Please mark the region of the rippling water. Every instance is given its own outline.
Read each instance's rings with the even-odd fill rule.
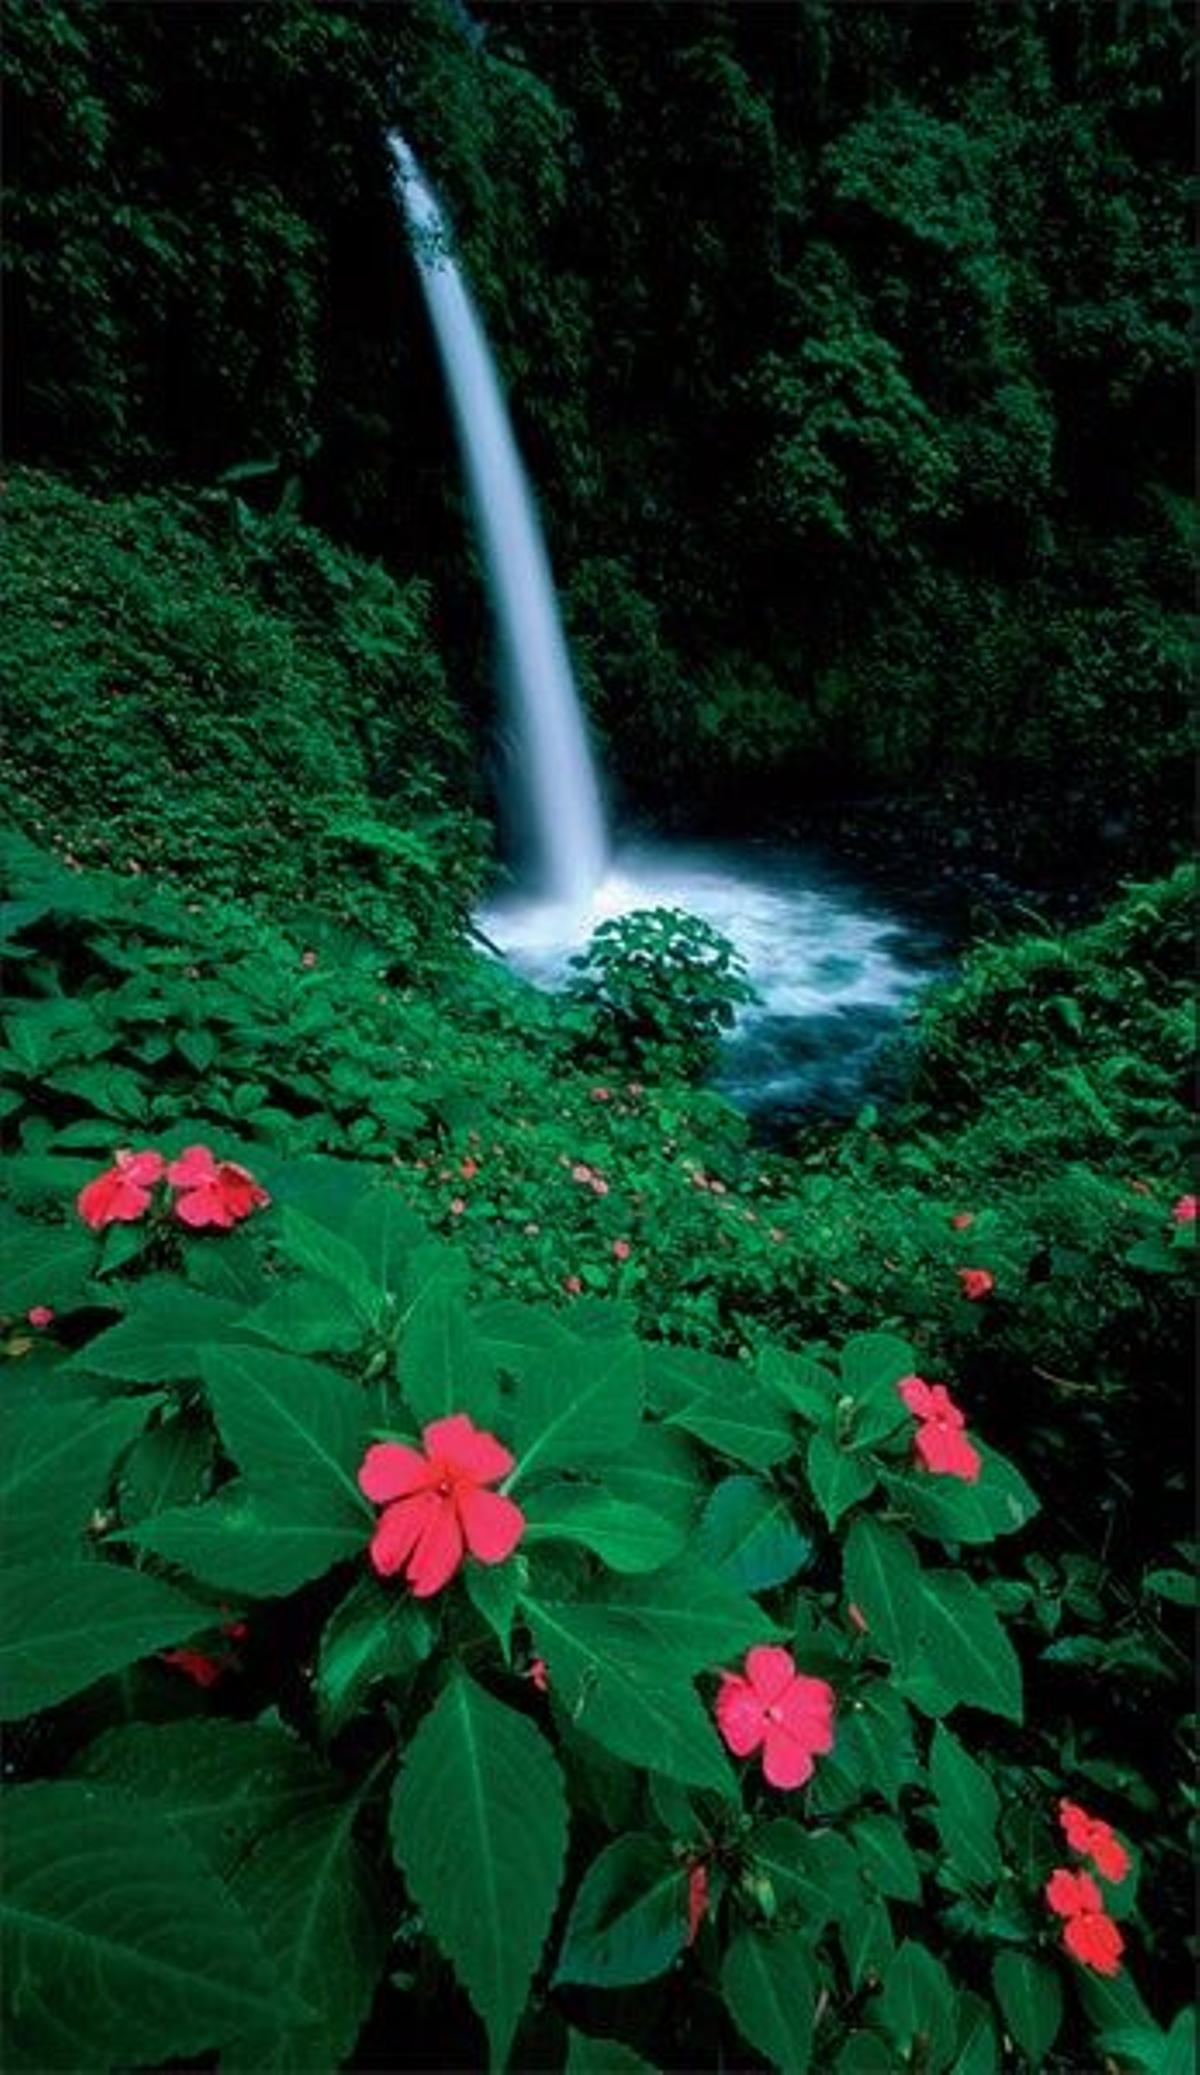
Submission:
[[[570,975],[569,958],[585,945],[598,922],[642,907],[679,907],[708,921],[736,944],[760,999],[740,1011],[735,1029],[725,1044],[716,1085],[752,1114],[784,1118],[807,1111],[842,1112],[853,1108],[879,1083],[883,1052],[920,988],[948,964],[948,943],[927,921],[917,921],[813,854],[775,848],[716,843],[690,846],[639,844],[619,850],[609,874],[587,906],[566,907],[501,896],[479,911],[478,925],[519,971],[543,987],[558,988]]]

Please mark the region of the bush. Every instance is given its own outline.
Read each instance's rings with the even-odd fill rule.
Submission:
[[[634,911],[600,924],[585,951],[570,961],[579,973],[569,989],[574,1000],[597,1012],[594,1041],[634,1067],[698,1077],[713,1064],[722,1033],[732,1025],[738,1005],[755,999],[736,948],[709,924],[680,910],[658,908]]]

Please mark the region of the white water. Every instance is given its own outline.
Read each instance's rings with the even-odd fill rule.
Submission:
[[[404,140],[395,131],[389,135],[397,191],[411,231],[421,281],[444,368],[501,639],[506,687],[510,699],[521,838],[534,857],[536,894],[554,904],[585,905],[607,868],[608,844],[600,791],[562,628],[551,572],[536,512],[485,333],[452,253],[445,215]]]
[[[737,946],[760,999],[740,1010],[722,1062],[718,1085],[747,1109],[779,1112],[806,1107],[854,1107],[867,1083],[877,1054],[942,953],[935,936],[915,930],[889,909],[809,856],[739,845],[640,845],[623,847],[589,903],[552,906],[509,894],[490,903],[478,917],[487,938],[527,977],[548,988],[562,987],[571,974],[570,960],[601,921],[640,908],[676,906],[711,923]]]

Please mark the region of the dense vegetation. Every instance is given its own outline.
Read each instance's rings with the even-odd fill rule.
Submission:
[[[5,2066],[58,2067],[712,2069],[1187,2075],[1193,1744],[1190,1643],[1191,873],[1180,863],[1186,587],[1179,308],[1186,46],[1183,13],[1165,5],[756,5],[153,4],[9,0],[10,447],[0,662],[5,692],[0,1108],[11,1144],[0,1213],[6,1775]],[[532,991],[477,946],[468,916],[489,869],[487,633],[445,411],[379,141],[398,118],[450,199],[538,477],[593,717],[637,809],[694,827],[747,793],[783,827],[832,790],[870,791],[900,825],[996,826],[1011,863],[1088,877],[1085,920],[1014,908],[923,1003],[893,1060],[894,1096],[766,1145],[705,1080],[743,988],[737,952],[693,917],[661,912],[607,924],[558,998]]]
[[[739,784],[789,814],[831,784],[1003,801],[1007,839],[1041,864],[1097,842],[1116,862],[1150,863],[1165,820],[1180,828],[1188,575],[1186,184],[1190,163],[1187,12],[1165,0],[1028,0],[1012,5],[608,5],[357,6],[302,0],[266,7],[14,0],[6,13],[13,179],[5,257],[12,276],[9,453],[124,485],[214,479],[254,464],[244,492],[273,502],[287,482],[308,519],[433,585],[435,638],[462,688],[485,687],[478,588],[468,561],[440,385],[389,189],[381,126],[396,118],[444,186],[506,375],[537,480],[593,710],[633,798],[662,815],[725,814]]]

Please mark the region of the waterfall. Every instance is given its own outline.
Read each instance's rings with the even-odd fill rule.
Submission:
[[[518,825],[534,856],[538,898],[577,908],[589,901],[607,868],[608,844],[600,790],[561,623],[547,552],[487,338],[452,252],[444,213],[405,141],[393,131],[387,140],[395,165],[395,184],[411,233],[417,266],[445,373],[498,628],[512,722]]]

